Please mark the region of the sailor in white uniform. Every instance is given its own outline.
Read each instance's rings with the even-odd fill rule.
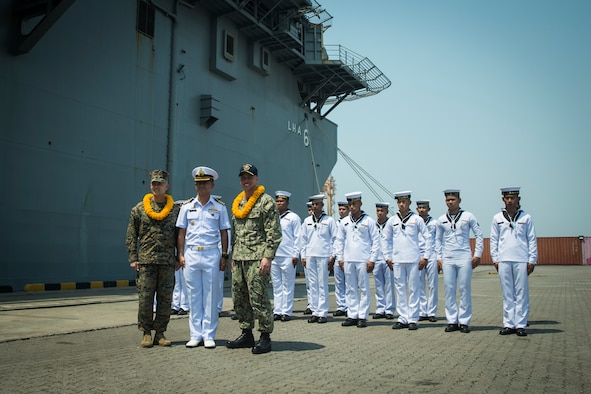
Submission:
[[[420,304],[419,321],[423,321],[427,320],[431,322],[437,322],[438,290],[438,268],[436,255],[434,252],[434,246],[429,253],[429,257],[425,269],[419,271],[420,287]],[[436,225],[437,221],[429,215],[430,209],[430,200],[421,200],[416,202],[418,215],[423,219],[432,238],[432,243],[433,247],[436,233]],[[428,288],[428,295],[426,290]]]
[[[309,281],[309,276],[307,273],[306,267],[302,267],[304,268],[304,273],[306,286],[307,304],[306,308],[304,312],[305,315],[309,315],[312,314],[311,305],[311,295]],[[306,203],[308,216],[312,215],[312,203],[313,202],[309,201]]]
[[[188,291],[190,308],[189,317],[190,339],[185,346],[191,348],[196,347],[202,344],[207,348],[215,348],[216,344],[214,340],[218,324],[219,315],[217,309],[219,285],[219,276],[226,268],[228,244],[227,230],[231,227],[227,210],[224,204],[211,196],[211,191],[218,176],[216,171],[208,167],[201,166],[195,168],[192,172],[197,192],[197,196],[187,202],[181,207],[176,225],[179,229],[177,246],[179,253],[179,260],[184,273]],[[222,245],[221,253],[219,246],[220,240]]]
[[[343,322],[341,326],[356,326],[360,328],[367,327],[367,319],[369,315],[370,303],[370,293],[369,274],[373,270],[380,246],[380,237],[375,220],[362,211],[361,191],[346,194],[350,211],[349,216],[341,220],[335,245],[335,252],[338,263],[344,269],[346,280],[347,319]]]
[[[460,208],[460,189],[448,189],[444,191],[445,201],[449,211],[440,217],[437,221],[435,246],[439,270],[443,269],[445,293],[445,306],[446,318],[448,323],[445,332],[453,332],[459,330],[463,333],[470,333],[469,327],[472,315],[471,284],[472,270],[479,265],[483,250],[483,238],[481,229],[474,215]],[[475,250],[472,254],[470,243],[470,230],[475,236]],[[460,297],[459,308],[456,299],[456,292],[458,288]]]
[[[515,333],[519,336],[527,336],[526,327],[528,323],[529,309],[529,298],[528,277],[534,270],[538,256],[536,232],[531,216],[520,209],[520,187],[501,188],[502,199],[505,204],[505,208],[493,217],[490,236],[490,247],[491,257],[499,276],[503,299],[503,328],[499,335],[507,335]]]
[[[386,262],[383,251],[385,248],[384,228],[388,220],[389,206],[389,202],[376,202],[376,223],[380,236],[380,248],[378,252],[378,256],[373,270],[373,274],[375,287],[376,308],[372,319],[393,319],[395,307],[394,288],[394,276],[393,271]]]
[[[388,265],[393,267],[395,288],[397,301],[397,311],[399,315],[398,321],[391,327],[394,329],[402,329],[417,330],[418,324],[420,304],[419,299],[420,290],[419,271],[424,269],[427,263],[432,243],[431,236],[422,218],[410,210],[411,200],[411,191],[406,191],[394,193],[399,211],[388,220],[384,229],[384,235],[386,242],[385,256]]]
[[[329,270],[333,268],[335,260],[333,253],[333,247],[337,231],[337,226],[335,220],[323,212],[325,194],[318,194],[309,198],[312,203],[312,214],[305,218],[302,226],[301,253],[302,265],[305,267],[309,285],[310,295],[310,308],[313,315],[308,319],[308,323],[326,323],[329,306],[329,291],[328,282]]]
[[[341,268],[339,264],[334,264],[333,268],[334,276],[334,286],[335,288],[334,293],[336,301],[337,309],[332,315],[336,317],[342,316],[346,316],[347,312],[346,295],[346,287],[345,274],[343,268]],[[339,226],[342,219],[346,217],[349,213],[348,203],[345,201],[340,201],[336,204],[338,205],[339,219],[337,222],[337,226]]]
[[[300,254],[301,221],[300,217],[289,209],[289,200],[291,193],[284,191],[275,191],[276,203],[280,217],[280,223],[282,231],[282,239],[277,250],[271,266],[271,275],[274,299],[274,320],[280,320],[284,322],[291,320],[292,310],[293,312],[296,267]]]
[[[218,300],[217,304],[218,316],[222,313],[223,308],[224,294],[224,283],[226,279],[225,276],[226,271],[225,270],[222,272],[220,272],[219,279],[218,296]],[[227,232],[228,236],[228,249],[227,254],[229,255],[231,252],[231,231],[229,228]],[[211,195],[215,200],[221,202],[221,195]],[[221,239],[218,245],[221,254],[223,253]]]

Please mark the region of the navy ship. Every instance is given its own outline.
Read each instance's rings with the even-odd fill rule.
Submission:
[[[128,264],[124,238],[130,210],[149,190],[149,171],[158,168],[169,170],[172,196],[179,201],[196,194],[190,171],[199,164],[213,167],[221,174],[214,190],[229,206],[239,190],[238,171],[243,163],[252,163],[259,168],[259,181],[271,195],[277,189],[292,191],[291,208],[303,216],[308,195],[320,192],[337,159],[337,125],[327,117],[339,103],[378,93],[390,85],[389,79],[367,58],[339,45],[325,45],[324,37],[333,17],[314,0],[105,0],[97,1],[53,0],[13,0],[0,3],[0,30],[5,49],[0,55],[0,153],[6,189],[2,199],[0,290],[19,291],[36,284],[45,284],[44,289],[76,287],[101,287],[136,278]]]

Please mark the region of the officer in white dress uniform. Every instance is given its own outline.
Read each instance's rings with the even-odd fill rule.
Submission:
[[[427,320],[431,322],[437,322],[438,290],[438,268],[436,255],[434,251],[434,243],[436,232],[436,223],[438,222],[429,215],[430,209],[430,200],[421,200],[416,202],[417,208],[417,212],[424,221],[431,236],[432,240],[432,246],[425,269],[419,271],[420,287],[420,304],[419,321],[423,321]],[[428,288],[428,295],[426,290]]]
[[[333,268],[335,260],[333,253],[333,247],[337,231],[337,226],[335,220],[323,212],[324,200],[325,196],[322,193],[309,198],[312,203],[312,215],[305,218],[302,226],[301,253],[302,264],[306,269],[306,275],[309,280],[310,299],[312,315],[308,320],[308,323],[326,323],[329,306],[329,291],[328,282],[329,270]]]
[[[215,337],[219,316],[217,308],[219,287],[219,277],[226,268],[228,244],[228,238],[227,231],[231,226],[225,205],[211,196],[211,191],[218,176],[216,171],[208,167],[201,166],[195,168],[192,172],[197,192],[197,196],[183,205],[180,210],[176,225],[179,229],[178,241],[179,261],[183,269],[188,290],[190,308],[189,317],[190,339],[185,346],[191,348],[196,347],[203,343],[206,348],[215,348]],[[221,240],[222,250],[220,253],[219,244]]]
[[[385,248],[384,228],[388,220],[389,206],[389,202],[376,202],[376,223],[380,236],[380,240],[381,244],[373,271],[375,288],[376,309],[372,319],[379,319],[383,318],[390,319],[394,318],[395,303],[394,292],[394,278],[393,271],[386,262],[383,252]]]
[[[335,252],[339,265],[344,269],[346,280],[347,319],[343,322],[341,326],[356,326],[360,328],[367,327],[367,319],[369,315],[370,301],[370,294],[369,273],[373,271],[380,246],[380,237],[375,220],[362,211],[361,191],[346,194],[350,211],[349,216],[341,220],[335,246]]]
[[[417,330],[418,324],[420,304],[419,299],[420,290],[419,271],[424,269],[427,263],[432,243],[431,236],[422,218],[410,211],[411,199],[411,191],[395,192],[399,212],[388,220],[384,229],[384,234],[386,242],[385,256],[388,265],[392,267],[394,272],[394,282],[397,301],[398,321],[391,327],[395,329],[402,329]]]
[[[341,268],[339,264],[334,264],[333,268],[334,276],[334,284],[335,288],[334,293],[336,301],[337,309],[332,315],[336,317],[342,316],[346,316],[347,312],[346,295],[346,285],[345,274],[343,268]],[[340,226],[341,220],[346,217],[349,213],[348,203],[345,201],[340,201],[336,204],[338,205],[339,220],[337,222],[337,227]]]
[[[501,336],[515,333],[519,336],[527,336],[526,328],[529,314],[529,298],[528,277],[534,270],[538,256],[536,232],[531,216],[520,209],[520,187],[501,188],[502,198],[506,208],[493,217],[490,236],[490,247],[491,257],[499,276],[503,299],[503,328],[500,332]]]
[[[445,201],[449,211],[440,217],[437,221],[435,246],[439,270],[443,270],[445,293],[445,306],[446,318],[448,323],[445,332],[453,332],[459,330],[463,333],[470,333],[469,325],[472,315],[471,286],[472,270],[479,265],[483,250],[483,238],[481,229],[474,215],[467,211],[463,211],[460,207],[460,189],[448,189],[444,191]],[[470,246],[470,229],[475,237],[475,249],[473,255]],[[456,291],[458,287],[460,296],[459,309],[456,299]]]
[[[280,320],[284,322],[291,320],[291,316],[293,310],[296,266],[299,259],[299,252],[301,233],[301,219],[297,214],[289,210],[289,200],[291,193],[284,191],[275,191],[276,203],[279,213],[282,232],[282,239],[272,262],[271,271],[271,275],[274,299],[274,320]]]

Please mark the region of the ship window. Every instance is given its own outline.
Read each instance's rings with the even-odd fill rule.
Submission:
[[[155,7],[144,0],[138,0],[137,5],[137,13],[136,30],[141,33],[151,38],[155,37],[154,36],[155,22]]]
[[[235,39],[234,35],[233,35],[227,31],[224,31],[224,42],[223,40],[224,46],[224,56],[228,61],[232,62],[234,61],[235,49]]]
[[[261,51],[261,68],[266,71],[269,71],[270,67],[270,52],[266,48],[262,48]]]

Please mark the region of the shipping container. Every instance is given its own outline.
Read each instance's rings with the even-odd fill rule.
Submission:
[[[538,264],[543,265],[572,265],[591,264],[591,238],[587,237],[538,237],[537,241],[538,249]],[[484,246],[481,264],[488,265],[492,264],[490,253],[490,238],[484,238]],[[471,238],[471,245],[473,251],[475,240]],[[585,248],[585,253],[582,252]]]

